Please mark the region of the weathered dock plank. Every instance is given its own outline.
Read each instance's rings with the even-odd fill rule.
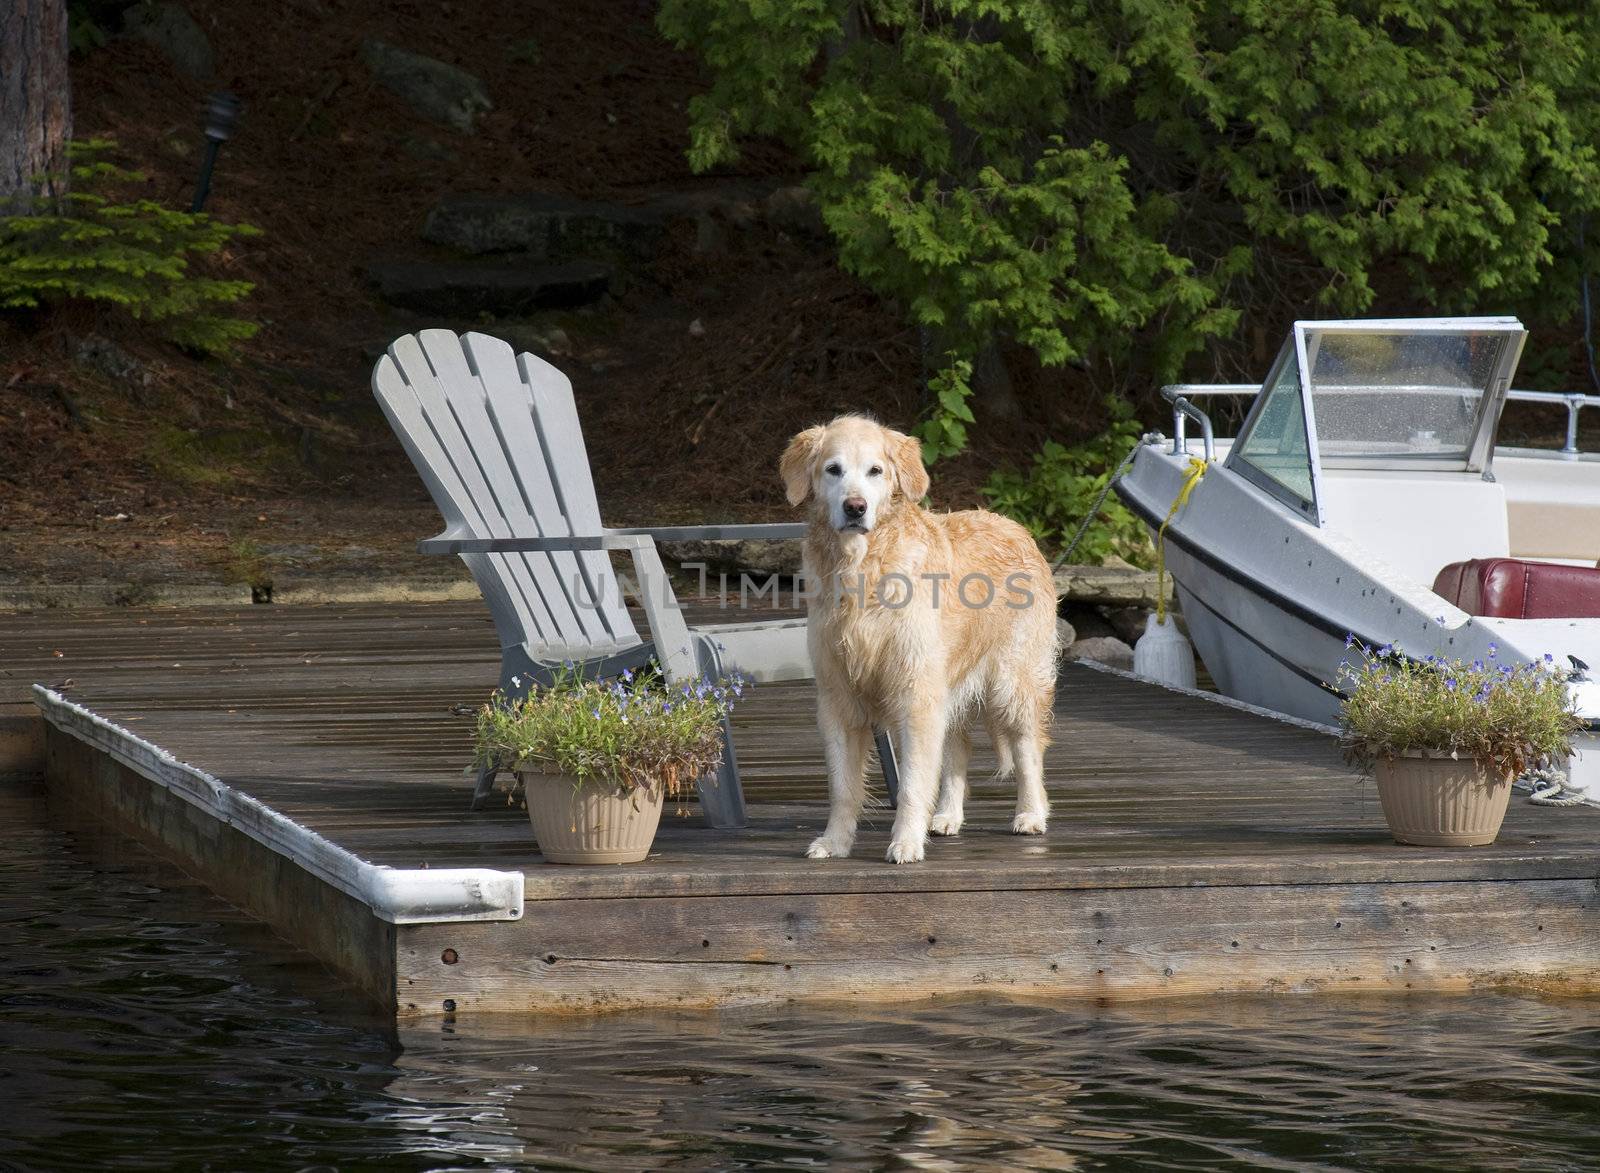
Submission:
[[[397,970],[401,1014],[437,1012],[448,1002],[457,1011],[513,1012],[707,1006],[795,997],[902,1002],[954,993],[1135,997],[1271,991],[1459,989],[1515,984],[1561,991],[1593,989],[1600,977],[1593,941],[1600,897],[1592,878],[1549,881],[1265,885],[958,892],[913,891],[694,898],[588,899],[579,912],[533,904],[526,919],[508,926],[410,925],[401,932]]]
[[[1055,814],[1043,840],[1008,835],[1009,793],[981,780],[992,759],[980,745],[967,827],[958,839],[934,841],[926,864],[896,868],[881,861],[893,813],[871,811],[854,859],[808,862],[800,854],[825,817],[825,782],[809,684],[759,687],[734,718],[753,820],[746,831],[722,834],[669,814],[649,862],[624,868],[567,868],[542,864],[523,812],[504,804],[468,811],[471,711],[493,686],[499,662],[491,625],[476,604],[0,615],[0,704],[21,701],[38,681],[333,843],[352,858],[417,876],[424,869],[483,869],[521,875],[522,908],[485,923],[388,923],[344,889],[318,890],[236,826],[214,826],[119,763],[108,766],[61,729],[48,734],[51,786],[138,834],[403,1014],[712,1003],[786,997],[898,998],[974,990],[1129,997],[1257,989],[1448,988],[1502,981],[1582,992],[1600,987],[1600,810],[1551,811],[1516,800],[1498,844],[1469,852],[1397,847],[1388,837],[1374,797],[1321,734],[1076,666],[1064,671],[1047,777]]]

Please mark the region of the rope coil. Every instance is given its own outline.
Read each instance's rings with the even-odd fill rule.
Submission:
[[[1543,806],[1564,807],[1583,805],[1600,806],[1600,802],[1588,796],[1584,791],[1568,789],[1568,774],[1558,766],[1546,765],[1528,771],[1513,783],[1513,788],[1520,791],[1527,790],[1530,803]]]

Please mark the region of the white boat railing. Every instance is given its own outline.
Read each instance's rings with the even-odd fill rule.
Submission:
[[[1174,431],[1172,455],[1182,455],[1186,450],[1186,424],[1188,419],[1193,419],[1201,425],[1204,458],[1208,463],[1214,459],[1214,429],[1208,414],[1191,401],[1192,397],[1255,395],[1260,389],[1258,384],[1173,384],[1162,387],[1161,393],[1174,407]]]
[[[1559,451],[1565,455],[1577,455],[1580,451],[1577,442],[1578,421],[1579,413],[1584,407],[1600,407],[1600,396],[1574,393],[1543,392],[1514,389],[1507,393],[1510,400],[1564,405],[1567,410],[1567,419],[1565,444]]]
[[[1259,393],[1259,384],[1220,383],[1216,384],[1174,384],[1163,386],[1161,393],[1174,407],[1174,431],[1173,454],[1181,454],[1184,450],[1186,435],[1186,421],[1191,418],[1201,425],[1206,460],[1212,459],[1214,450],[1214,431],[1208,415],[1191,400],[1198,398],[1220,396],[1240,397]],[[1567,413],[1565,444],[1559,451],[1564,455],[1575,456],[1581,453],[1577,443],[1579,413],[1585,408],[1600,407],[1600,395],[1511,389],[1507,394],[1507,400],[1565,406]]]

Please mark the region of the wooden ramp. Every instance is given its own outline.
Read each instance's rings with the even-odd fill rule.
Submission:
[[[1537,808],[1517,795],[1498,845],[1460,851],[1398,847],[1388,837],[1372,790],[1343,765],[1328,734],[1079,666],[1064,669],[1047,778],[1055,813],[1045,839],[1009,836],[1010,795],[980,780],[990,757],[980,748],[967,829],[955,840],[933,840],[926,864],[896,867],[882,861],[893,812],[871,811],[854,859],[810,862],[800,855],[825,818],[825,782],[810,685],[761,686],[735,716],[752,820],[746,832],[717,832],[669,813],[649,862],[620,868],[567,868],[541,862],[523,812],[504,804],[468,811],[470,714],[497,679],[498,651],[486,612],[474,604],[0,615],[0,703],[23,701],[33,683],[45,718],[48,785],[137,835],[402,1015],[716,1004],[790,998],[902,1000],[969,991],[1121,997],[1273,990],[1457,988],[1506,984],[1572,992],[1600,989],[1600,810]]]

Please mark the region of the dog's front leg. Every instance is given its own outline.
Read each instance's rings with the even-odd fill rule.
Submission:
[[[830,814],[824,833],[812,841],[806,852],[808,858],[843,858],[849,855],[853,845],[864,800],[866,759],[871,738],[870,727],[864,724],[854,724],[825,704],[819,710],[818,724],[823,737],[825,754],[829,770]]]
[[[947,719],[943,697],[919,702],[901,725],[900,745],[902,758],[898,809],[886,858],[893,863],[922,862],[943,756]]]

